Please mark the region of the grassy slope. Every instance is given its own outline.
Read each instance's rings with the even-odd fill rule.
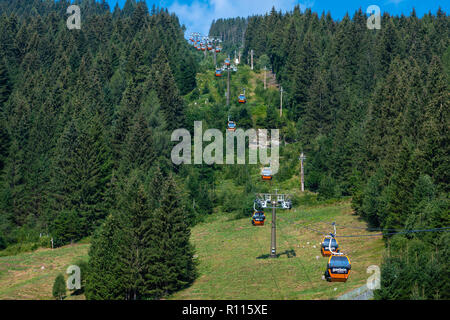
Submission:
[[[325,299],[334,298],[364,284],[369,275],[366,271],[367,267],[373,264],[380,264],[383,248],[383,242],[379,237],[371,238],[344,238],[340,241],[343,251],[349,255],[353,265],[350,280],[346,283],[329,283],[321,279],[328,260],[320,255],[319,247],[322,236],[291,222],[308,225],[312,224],[313,228],[325,232],[332,231],[330,223],[335,220],[338,225],[365,227],[365,223],[352,214],[349,201],[340,204],[316,206],[303,206],[289,212],[279,211],[278,235],[277,239],[279,258],[274,260],[266,258],[270,247],[270,222],[263,227],[252,227],[249,219],[231,220],[222,214],[217,214],[206,222],[195,227],[192,232],[192,240],[197,250],[200,276],[191,287],[174,295],[172,299]],[[233,77],[232,82],[236,87],[240,87],[239,82],[244,75],[248,78],[247,89],[250,111],[254,119],[265,116],[265,105],[261,98],[255,94],[256,80],[262,81],[263,74],[250,71],[248,67],[240,67],[240,71]],[[198,74],[199,86],[215,81],[213,72]],[[291,192],[298,192],[291,183],[295,180],[298,189],[298,179],[294,178],[280,185],[275,182],[275,186],[283,190],[292,189]],[[363,229],[338,229],[338,235],[369,233]],[[218,102],[221,96],[210,86],[212,94]],[[219,191],[228,181],[222,183],[217,187]],[[267,222],[271,221],[271,215],[267,214]]]
[[[65,273],[67,267],[73,264],[80,259],[87,260],[87,255],[89,244],[75,244],[56,249],[42,249],[29,253],[24,253],[14,256],[0,257],[0,299],[53,299],[52,294],[52,288],[54,280],[59,273]],[[67,299],[76,299],[82,297],[72,296]]]
[[[252,227],[249,218],[233,220],[218,212],[192,229],[192,240],[195,245],[198,263],[199,276],[192,286],[172,296],[171,299],[330,299],[364,284],[368,276],[366,270],[369,265],[380,263],[383,247],[383,243],[379,237],[361,238],[343,238],[339,241],[343,251],[349,254],[352,262],[352,272],[348,283],[329,283],[321,279],[327,260],[321,256],[319,251],[320,235],[310,230],[301,227],[302,224],[311,226],[315,229],[325,232],[330,230],[326,224],[335,220],[338,225],[364,227],[365,223],[352,214],[349,202],[342,202],[337,204],[309,206],[302,206],[290,211],[278,211],[277,251],[280,255],[278,259],[268,259],[270,244],[270,228],[271,214],[267,215],[267,224],[263,227]],[[14,256],[0,258],[0,299],[52,299],[51,292],[54,279],[59,272],[65,272],[66,268],[80,258],[87,259],[88,244],[79,244],[56,249],[41,249],[31,253],[25,253]],[[338,228],[338,235],[369,233],[364,230]],[[79,296],[68,299],[84,298]]]
[[[174,295],[172,299],[331,299],[364,284],[369,275],[365,272],[368,266],[374,264],[380,264],[383,247],[383,241],[378,237],[341,239],[340,244],[344,252],[349,254],[352,264],[351,276],[347,283],[329,283],[321,279],[327,260],[321,256],[319,246],[322,236],[291,222],[309,225],[324,232],[331,230],[325,223],[333,221],[340,225],[364,227],[365,223],[360,221],[352,213],[349,202],[339,204],[313,207],[301,207],[291,211],[278,211],[277,247],[278,259],[266,258],[269,253],[271,226],[270,221],[264,227],[253,227],[249,219],[231,220],[219,215],[210,221],[197,226],[193,229],[192,238],[197,250],[200,276],[191,287]],[[338,228],[338,235],[369,233],[364,230]],[[267,221],[271,220],[271,215],[267,214]]]
[[[220,211],[192,229],[192,241],[196,248],[199,276],[192,286],[173,295],[170,299],[330,299],[364,284],[369,275],[365,271],[369,265],[380,264],[383,250],[383,242],[379,237],[359,238],[343,238],[340,242],[342,250],[349,255],[352,262],[352,272],[348,283],[329,283],[321,279],[327,260],[320,255],[319,244],[323,236],[300,226],[307,225],[324,232],[331,232],[330,223],[335,220],[338,225],[365,227],[365,223],[352,214],[349,201],[325,205],[301,205],[292,211],[278,211],[277,252],[282,255],[277,259],[268,259],[270,244],[270,227],[271,215],[267,214],[266,226],[262,227],[252,227],[249,217],[245,219],[233,220]],[[87,259],[89,244],[78,244],[53,250],[43,249],[8,257],[0,257],[0,299],[52,299],[51,293],[54,277],[80,258]],[[249,97],[249,106],[254,119],[265,116],[265,107],[261,98],[254,94],[256,82],[262,76],[244,67],[234,76],[233,82],[239,83],[242,76],[246,74],[249,81],[246,86]],[[275,182],[273,186],[292,193],[298,192],[298,176],[279,184]],[[199,87],[216,80],[213,72],[198,74]],[[348,229],[338,228],[338,235],[369,233],[362,229]],[[197,101],[189,104],[194,108],[203,107],[208,96],[203,94]],[[218,91],[211,85],[211,93],[217,101],[223,100]],[[219,191],[233,181],[223,181],[217,186]],[[83,299],[82,295],[68,299]]]

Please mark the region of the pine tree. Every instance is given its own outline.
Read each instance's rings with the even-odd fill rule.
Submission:
[[[123,192],[119,201],[119,209],[121,213],[122,234],[120,238],[123,239],[120,249],[121,280],[124,285],[125,293],[125,299],[130,300],[142,299],[147,297],[149,289],[145,279],[150,276],[151,270],[153,247],[157,244],[149,240],[149,236],[153,232],[154,216],[152,212],[152,205],[149,201],[148,193],[142,181],[141,176],[138,171],[133,171],[126,183]]]
[[[121,300],[125,299],[125,288],[122,279],[120,251],[122,238],[120,238],[122,226],[117,215],[110,214],[106,219],[104,223],[97,231],[92,239],[91,245],[89,251],[89,258],[88,273],[86,277],[86,287],[85,292],[87,300]]]
[[[304,116],[302,120],[302,125],[303,141],[309,144],[315,135],[330,133],[330,129],[334,127],[335,113],[333,104],[331,98],[331,93],[328,84],[325,71],[317,71],[313,83],[310,88],[308,101],[305,107]]]
[[[426,87],[428,100],[426,102],[423,118],[422,126],[419,130],[420,141],[418,143],[421,150],[420,161],[424,172],[433,177],[434,181],[438,184],[442,191],[449,192],[448,182],[450,178],[449,173],[450,169],[448,159],[450,145],[449,140],[450,138],[448,125],[449,121],[449,112],[450,98],[448,94],[448,81],[446,82],[443,69],[438,57],[434,56],[428,71]]]
[[[114,116],[112,127],[112,132],[111,143],[112,147],[113,157],[116,163],[119,161],[122,148],[126,138],[129,132],[132,120],[135,114],[140,108],[140,101],[141,97],[140,92],[134,80],[130,80],[123,94],[121,103],[119,107]]]
[[[419,177],[418,163],[413,160],[414,159],[413,150],[411,144],[407,139],[402,144],[395,165],[394,173],[391,178],[388,193],[388,201],[386,205],[387,216],[384,220],[382,225],[386,228],[399,228],[403,227],[407,216],[413,207],[413,192],[418,175]]]
[[[122,16],[125,17],[131,17],[137,6],[137,4],[135,0],[126,0],[126,1],[122,10]]]
[[[9,134],[6,126],[6,122],[0,115],[0,176],[5,166],[6,160],[8,156],[10,144],[11,143]]]
[[[181,98],[168,62],[164,48],[161,48],[158,53],[157,57],[156,57],[152,67],[153,71],[152,72],[154,80],[152,87],[157,91],[159,101],[161,101],[161,110],[164,114],[168,130],[172,131],[185,125],[185,108],[183,100]]]
[[[65,298],[66,294],[66,285],[64,277],[64,275],[60,273],[55,279],[53,286],[52,293],[54,298],[58,300],[62,300]]]
[[[111,164],[109,158],[109,152],[106,146],[98,117],[94,117],[88,121],[83,116],[70,122],[58,143],[53,175],[52,179],[53,189],[53,207],[59,211],[64,210],[75,211],[79,216],[79,223],[80,235],[85,236],[91,233],[105,215],[105,209],[103,203],[105,188],[110,176]]]
[[[280,119],[278,111],[275,107],[271,106],[268,106],[267,109],[265,124],[266,128],[279,128],[279,123]]]
[[[125,140],[125,144],[122,152],[121,163],[123,168],[134,169],[141,169],[146,172],[150,167],[155,157],[153,145],[153,140],[151,132],[143,113],[139,111],[136,115],[133,120],[134,123],[132,124]]]
[[[163,297],[186,286],[194,279],[196,274],[193,259],[193,248],[189,240],[190,234],[190,230],[187,222],[185,210],[182,204],[179,187],[173,178],[169,175],[162,187],[162,195],[160,207],[155,211],[154,224],[147,240],[157,246],[149,259],[153,261],[147,280],[150,296],[156,299]]]
[[[3,59],[0,58],[0,112],[4,111],[3,110],[3,104],[7,101],[12,90],[11,84],[6,67],[5,63],[4,63]]]

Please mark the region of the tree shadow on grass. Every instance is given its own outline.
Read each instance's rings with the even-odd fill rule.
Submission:
[[[84,294],[85,292],[84,288],[83,287],[80,289],[76,289],[72,291],[71,290],[70,296],[76,296]]]
[[[286,255],[288,259],[289,258],[292,258],[296,256],[296,254],[295,250],[291,249],[287,250],[283,251],[285,252],[277,253],[276,256],[278,258],[283,255]],[[270,258],[270,254],[263,254],[265,255],[261,255],[257,257],[255,258],[257,259],[265,259]]]

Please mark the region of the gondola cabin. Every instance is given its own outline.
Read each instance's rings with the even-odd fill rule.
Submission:
[[[216,77],[221,77],[222,75],[222,70],[220,69],[216,69],[215,74]]]
[[[342,255],[331,255],[329,258],[325,275],[326,280],[332,282],[346,282],[349,278],[351,267],[351,263],[348,256]]]
[[[208,45],[207,48],[208,51],[211,51],[213,49],[212,45]]]
[[[225,59],[225,64],[226,66],[230,66],[230,64],[231,64],[229,59]]]
[[[201,47],[201,51],[206,51],[206,47],[202,45]]]
[[[262,180],[272,180],[272,173],[270,168],[264,168],[262,171],[261,176],[262,174]]]
[[[244,94],[240,94],[242,95],[239,95],[238,102],[241,104],[245,104],[247,102],[246,98]]]
[[[287,201],[283,201],[281,204],[283,209],[288,209],[288,210],[292,209],[292,202],[289,200],[285,200]]]
[[[339,246],[338,241],[334,238],[332,238],[329,236],[324,238],[322,242],[321,249],[322,256],[329,256],[333,253],[331,252],[332,251],[335,252],[339,252],[338,250]],[[330,252],[330,240],[331,242],[331,251]]]
[[[265,221],[265,216],[263,211],[255,211],[252,217],[252,225],[255,226],[263,226]]]
[[[217,52],[215,53],[220,53],[221,52],[221,48],[220,47],[216,47],[215,51]]]
[[[228,121],[227,128],[228,131],[233,131],[233,133],[236,129],[236,123],[233,121]]]

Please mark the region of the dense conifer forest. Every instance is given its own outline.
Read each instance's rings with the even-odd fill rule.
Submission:
[[[248,19],[246,18],[236,17],[238,18],[222,19],[218,19],[213,21],[210,28],[209,36],[213,37],[217,37],[223,41],[223,49],[227,52],[232,52],[241,48],[244,46],[244,42]]]
[[[90,263],[93,271],[89,274],[86,296],[93,299],[118,298],[138,299],[165,295],[184,286],[195,277],[189,240],[190,209],[184,210],[186,198],[178,188],[178,179],[170,159],[170,133],[174,128],[184,127],[184,103],[181,96],[195,88],[196,65],[194,56],[190,53],[177,17],[160,8],[147,8],[144,2],[128,1],[124,8],[111,10],[105,2],[81,1],[83,17],[81,30],[68,30],[66,25],[68,1],[0,1],[0,8],[0,135],[1,139],[0,248],[30,242],[49,242],[52,237],[55,248],[93,235]],[[99,283],[110,283],[104,274],[111,274],[113,292]],[[112,270],[104,270],[106,261],[112,262]],[[121,254],[115,260],[110,260],[113,254]],[[151,271],[155,278],[147,279]],[[166,191],[160,198],[157,192]]]
[[[386,13],[381,17],[381,29],[369,30],[366,26],[367,17],[361,10],[346,16],[340,21],[334,21],[328,13],[317,14],[308,9],[302,13],[297,6],[291,13],[283,14],[274,9],[267,15],[250,17],[245,38],[244,59],[252,48],[258,57],[268,56],[271,68],[287,93],[288,118],[295,120],[295,130],[284,138],[290,142],[300,142],[302,148],[309,156],[306,178],[307,188],[327,197],[352,195],[354,211],[368,222],[370,227],[386,231],[394,229],[427,229],[449,226],[449,156],[450,148],[449,121],[450,27],[448,15],[441,10],[418,18],[413,10],[409,16],[391,16]],[[386,299],[417,298],[449,298],[449,253],[447,243],[450,239],[448,233],[423,233],[414,235],[397,236],[389,243],[388,254],[382,269],[382,289],[377,292],[377,297]]]

